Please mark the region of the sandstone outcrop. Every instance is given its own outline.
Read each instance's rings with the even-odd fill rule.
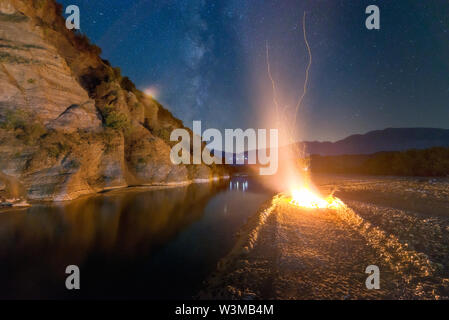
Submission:
[[[84,36],[67,30],[61,15],[62,8],[52,0],[27,1],[23,0],[0,0],[0,186],[5,197],[13,192],[9,186],[15,181],[20,186],[20,197],[35,200],[69,200],[87,194],[107,189],[145,184],[175,184],[214,178],[225,174],[222,168],[201,165],[189,166],[172,164],[169,157],[170,148],[174,143],[168,140],[172,129],[183,127],[182,122],[174,117],[156,101],[137,90],[131,81],[99,56],[101,51]]]

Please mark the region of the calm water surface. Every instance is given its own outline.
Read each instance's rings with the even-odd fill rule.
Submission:
[[[218,260],[226,254],[233,245],[235,233],[245,222],[273,193],[254,178],[236,177],[229,180],[208,184],[195,184],[183,187],[158,190],[137,188],[103,194],[57,205],[35,205],[27,209],[0,212],[0,298],[150,298],[155,299],[190,298],[201,288],[202,282],[215,268]],[[81,271],[81,290],[65,290],[65,267],[72,264],[79,266]]]

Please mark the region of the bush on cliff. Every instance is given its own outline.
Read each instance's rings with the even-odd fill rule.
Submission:
[[[130,121],[127,116],[127,115],[117,110],[114,106],[108,105],[106,105],[103,110],[104,121],[104,125],[109,128],[120,131],[127,131],[130,127]]]
[[[34,120],[32,116],[22,110],[8,110],[5,115],[4,118],[0,124],[0,128],[10,131],[13,131],[17,138],[22,140],[27,144],[32,144],[36,142],[42,135],[46,133],[45,127],[39,122]]]

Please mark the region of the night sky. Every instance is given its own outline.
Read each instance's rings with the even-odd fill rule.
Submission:
[[[307,59],[307,53],[302,34],[302,15],[306,11],[307,33],[313,56],[308,92],[299,115],[300,123],[300,138],[310,140],[337,140],[352,134],[390,127],[432,127],[449,128],[449,2],[444,0],[396,0],[392,1],[318,0],[299,1],[281,0],[139,0],[63,0],[62,5],[77,4],[81,12],[81,31],[103,50],[102,57],[122,69],[122,74],[129,76],[140,89],[150,92],[189,127],[193,120],[202,120],[203,127],[226,128],[265,128],[269,122],[269,110],[273,109],[271,86],[267,73],[265,54],[266,40],[270,49],[271,70],[279,88],[278,94],[281,105],[294,106],[302,90]],[[365,26],[365,7],[374,3],[380,7],[381,30],[367,30]]]

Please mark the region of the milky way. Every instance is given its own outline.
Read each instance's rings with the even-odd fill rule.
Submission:
[[[157,88],[158,99],[190,127],[192,120],[202,120],[204,126],[222,129],[265,126],[261,118],[271,106],[270,84],[265,65],[265,42],[269,42],[273,76],[278,81],[280,105],[294,106],[301,91],[307,59],[307,53],[302,36],[301,26],[303,13],[307,12],[308,39],[314,55],[314,63],[310,71],[309,90],[303,104],[299,131],[305,139],[336,140],[349,134],[390,127],[449,127],[449,31],[449,3],[445,1],[423,1],[413,0],[379,1],[325,0],[321,1],[259,0],[243,0],[209,1],[203,0],[127,1],[103,0],[89,1],[63,0],[63,5],[76,4],[81,8],[81,30],[103,49],[103,56],[133,80],[139,88]],[[365,8],[371,4],[378,4],[381,14],[381,30],[367,30],[365,26]]]

